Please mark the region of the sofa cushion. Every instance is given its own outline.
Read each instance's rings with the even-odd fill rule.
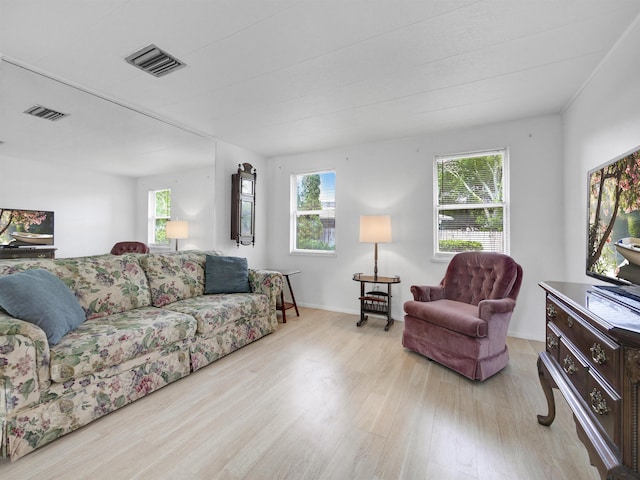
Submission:
[[[140,263],[146,273],[150,287],[152,306],[161,307],[177,301],[204,294],[206,255],[188,251],[162,254],[148,254],[140,257]]]
[[[178,312],[150,307],[145,307],[108,316],[88,320],[64,337],[51,351],[51,379],[55,382],[63,382],[107,368],[111,366],[120,364],[134,358],[143,356],[150,351],[177,343],[183,340],[193,338],[196,330],[196,322],[192,317]]]
[[[78,326],[85,321],[85,315],[77,299],[68,287],[55,275],[43,269],[34,269],[0,277],[0,306],[14,317],[34,324],[40,327],[46,334],[49,345],[56,345],[64,335]]]
[[[26,270],[40,268],[50,271],[63,281],[74,293],[84,312],[86,318],[95,318],[150,305],[151,299],[146,275],[140,264],[136,255],[128,255],[116,256],[107,254],[83,257],[55,259],[29,259],[17,261],[7,261],[0,262],[0,276]]]
[[[478,306],[452,300],[442,299],[440,300],[427,302],[415,301],[409,301],[405,302],[404,307],[406,314],[449,330],[473,337],[485,337],[487,334],[487,327],[486,322],[478,317]]]
[[[197,334],[206,336],[219,328],[238,321],[248,321],[256,316],[261,317],[269,317],[269,299],[266,295],[251,293],[240,293],[238,294],[218,294],[195,297],[170,304],[164,308],[169,309],[192,316],[197,320]]]
[[[102,255],[55,260],[59,268],[66,268],[68,273],[61,277],[75,293],[88,319],[102,317],[150,305],[150,294],[146,276],[138,261],[138,255],[128,255],[116,256],[108,254]]]
[[[9,275],[31,269],[35,269],[39,268],[47,270],[53,273],[52,271],[55,267],[55,260],[51,259],[32,259],[29,258],[25,259],[18,259],[4,260],[0,261],[0,276]]]
[[[206,259],[205,278],[205,294],[232,293],[247,293],[251,292],[249,281],[248,266],[247,258],[222,256],[217,256],[207,255]]]

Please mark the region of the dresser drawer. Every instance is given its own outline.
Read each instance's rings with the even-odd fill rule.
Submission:
[[[561,333],[557,326],[551,322],[547,322],[546,327],[546,350],[556,361],[560,362],[559,351],[559,345]]]
[[[588,362],[590,367],[598,371],[615,390],[620,389],[618,372],[621,370],[618,364],[620,356],[620,346],[612,341],[607,337],[588,325],[579,317],[571,315],[551,299],[547,299],[547,315],[548,321],[553,322],[560,332],[560,335],[570,341],[574,346],[585,358]]]
[[[559,357],[559,364],[571,382],[578,391],[581,396],[585,397],[587,386],[588,366],[581,357],[583,356],[579,354],[572,348],[571,344],[566,342],[564,338],[561,337],[559,343],[558,351]]]
[[[604,382],[590,371],[587,380],[587,384],[585,400],[591,411],[595,416],[609,438],[619,447],[621,446],[621,433],[620,428],[621,424],[620,420],[621,412],[621,398]]]

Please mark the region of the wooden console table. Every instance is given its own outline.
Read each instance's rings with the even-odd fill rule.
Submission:
[[[389,277],[364,275],[360,273],[353,274],[353,280],[360,282],[360,319],[357,323],[358,327],[362,326],[368,319],[367,313],[386,317],[387,323],[384,329],[387,332],[394,321],[391,315],[391,284],[400,283],[400,276]],[[365,292],[365,284],[387,284],[387,292],[377,290]]]
[[[640,315],[629,308],[600,294],[592,285],[558,282],[546,282],[539,284],[546,292],[546,349],[538,357],[539,378],[548,404],[548,414],[538,416],[539,423],[548,427],[555,419],[554,387],[562,393],[573,413],[578,436],[587,449],[591,463],[605,480],[640,479],[639,466],[640,442],[638,437],[640,429]]]
[[[55,258],[55,248],[0,248],[0,259],[33,258]]]

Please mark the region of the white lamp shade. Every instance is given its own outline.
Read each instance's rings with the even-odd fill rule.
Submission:
[[[170,239],[184,239],[188,238],[188,222],[184,221],[167,221],[166,226],[166,237]]]
[[[376,215],[372,216],[360,216],[360,242],[377,243],[388,243],[392,241],[391,218],[389,215]]]

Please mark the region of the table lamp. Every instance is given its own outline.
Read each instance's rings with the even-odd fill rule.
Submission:
[[[169,239],[175,239],[175,250],[178,251],[178,239],[184,239],[188,238],[188,222],[184,221],[167,221],[166,226],[166,237]]]
[[[389,215],[375,215],[371,216],[360,216],[360,243],[374,243],[374,278],[377,278],[378,269],[377,265],[378,257],[378,243],[389,243],[392,241],[391,218]]]

